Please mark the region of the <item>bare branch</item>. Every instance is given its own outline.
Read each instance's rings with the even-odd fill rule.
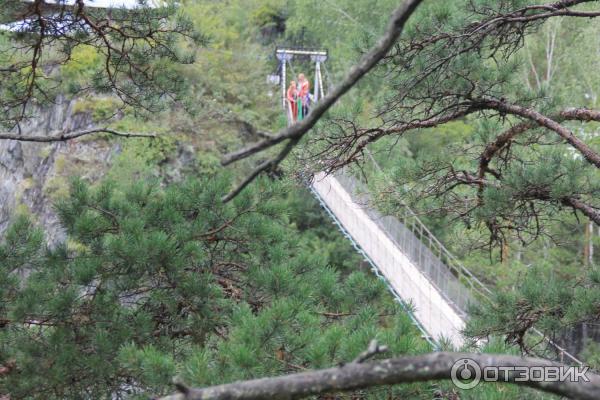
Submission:
[[[531,108],[526,108],[515,104],[511,104],[505,101],[493,99],[481,100],[481,104],[485,107],[499,111],[519,116],[530,120],[541,126],[554,131],[573,147],[581,153],[586,160],[598,168],[600,168],[600,155],[596,152],[584,142],[576,136],[568,129],[561,125],[555,120],[542,114]],[[587,116],[591,118],[592,114],[588,113]],[[574,117],[575,113],[570,114]]]
[[[368,348],[356,358],[353,362],[356,363],[362,363],[376,355],[383,353],[388,351],[388,347],[384,345],[380,345],[375,338],[369,344]]]
[[[280,162],[288,155],[298,142],[301,138],[294,138],[287,143],[283,150],[279,153],[277,157],[268,160],[262,163],[257,167],[239,184],[232,191],[226,195],[222,197],[222,201],[226,203],[233,199],[236,196],[248,185],[257,177],[262,173],[271,170],[275,169]]]
[[[486,146],[480,157],[479,172],[479,178],[482,179],[487,171],[489,164],[497,152],[503,148],[518,136],[525,132],[538,126],[535,122],[523,122],[512,127],[498,136],[495,140]],[[557,115],[550,118],[558,122],[565,120],[594,121],[600,121],[600,111],[583,108],[575,108],[562,111]]]
[[[186,388],[187,392],[164,397],[160,400],[240,400],[295,399],[323,393],[347,391],[378,386],[434,380],[450,380],[452,368],[456,362],[467,358],[476,362],[481,369],[488,367],[520,367],[563,366],[548,360],[505,355],[438,352],[419,356],[395,358],[365,363],[350,363],[339,367],[294,374],[278,377],[258,379],[204,388]],[[600,376],[586,371],[589,382],[545,382],[515,379],[523,376],[510,370],[505,381],[572,398],[593,400],[600,398]],[[499,371],[500,382],[504,380],[504,374],[509,368]]]
[[[566,197],[562,199],[562,203],[567,206],[572,207],[572,208],[580,211],[589,218],[600,227],[600,210],[582,201],[578,198],[574,197]]]
[[[369,144],[389,135],[401,135],[415,130],[433,128],[443,124],[463,118],[471,114],[487,110],[495,110],[505,114],[512,114],[530,120],[515,125],[501,134],[492,142],[487,145],[480,156],[480,164],[479,175],[481,179],[487,170],[489,164],[498,151],[502,149],[520,135],[539,126],[553,130],[566,140],[571,145],[583,155],[588,154],[593,161],[599,157],[594,155],[593,150],[566,128],[558,123],[568,120],[587,122],[592,121],[600,122],[600,111],[584,108],[574,108],[566,109],[548,117],[534,110],[499,100],[488,101],[490,100],[473,99],[456,105],[448,110],[444,110],[436,115],[397,124],[387,128],[377,128],[359,129],[354,126],[354,132],[350,132],[329,146],[329,162],[327,166],[328,170],[333,171],[353,162]]]
[[[41,143],[65,141],[88,135],[100,133],[107,133],[116,136],[131,138],[154,138],[158,137],[154,134],[128,133],[121,132],[106,128],[99,128],[95,129],[85,130],[58,134],[58,135],[41,136],[35,135],[25,135],[6,133],[0,133],[0,140],[13,140],[27,142],[41,142]]]

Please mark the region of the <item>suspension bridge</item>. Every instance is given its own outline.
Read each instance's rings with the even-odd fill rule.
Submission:
[[[449,343],[458,349],[466,343],[462,333],[468,319],[469,307],[478,301],[492,301],[492,292],[473,274],[444,246],[406,204],[397,215],[385,215],[375,208],[366,184],[345,169],[332,174],[321,172],[315,174],[309,185],[311,191],[332,220],[358,251],[370,264],[375,274],[383,279],[394,296],[405,308],[415,324],[434,349],[438,349],[441,343]],[[320,66],[327,60],[327,52],[323,50],[278,48],[276,52],[280,75],[277,83],[281,85],[283,108],[289,124],[293,123],[286,94],[286,67],[297,55],[308,56],[315,65],[314,94],[310,97],[314,103],[325,96]],[[546,338],[545,340],[557,358],[563,362],[582,365],[580,361],[556,343]],[[375,159],[367,152],[372,168],[383,174]],[[542,336],[541,332],[533,330],[535,334]]]

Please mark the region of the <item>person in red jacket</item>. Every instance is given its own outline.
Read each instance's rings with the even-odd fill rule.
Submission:
[[[298,93],[295,81],[291,81],[287,91],[287,99],[291,113],[292,123],[296,123],[298,116],[298,105],[297,103]]]
[[[300,100],[302,108],[300,111],[300,119],[305,118],[309,111],[309,100],[310,84],[303,73],[298,74],[298,97]]]

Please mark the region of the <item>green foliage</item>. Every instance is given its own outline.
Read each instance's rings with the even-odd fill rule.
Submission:
[[[155,165],[167,159],[168,156],[172,154],[175,149],[176,143],[176,139],[172,136],[160,135],[155,138],[145,140],[129,141],[124,144],[124,157],[132,156],[137,159],[146,161],[148,164]]]
[[[93,98],[85,98],[77,100],[73,107],[72,114],[85,113],[90,113],[94,122],[97,123],[102,123],[112,118],[116,115],[118,110],[121,105],[119,101],[112,97],[97,97]]]
[[[60,73],[65,82],[67,82],[66,89],[69,94],[76,94],[83,89],[87,87],[97,74],[101,73],[102,63],[102,57],[99,53],[98,49],[92,46],[84,45],[73,49],[70,60],[62,66]]]
[[[273,0],[269,1],[266,1],[253,11],[252,16],[252,23],[262,29],[281,29],[281,24],[286,18],[284,4],[281,0]]]
[[[0,393],[10,393],[11,398],[78,398],[88,392],[99,398],[138,393],[164,394],[170,390],[170,378],[180,373],[189,383],[203,385],[325,366],[352,359],[375,337],[389,345],[395,354],[411,354],[426,351],[428,347],[377,278],[359,271],[349,272],[351,248],[339,235],[334,243],[327,243],[326,237],[336,236],[320,225],[321,213],[305,221],[303,211],[290,205],[306,207],[306,195],[281,183],[263,181],[226,206],[219,200],[231,182],[221,175],[186,181],[163,189],[140,182],[123,186],[107,181],[92,188],[80,180],[73,181],[69,196],[55,205],[68,235],[68,243],[49,250],[44,244],[43,236],[24,216],[16,219],[0,248],[0,320],[9,322],[0,330],[0,363],[13,360],[20,373],[10,374],[0,382]]]
[[[600,367],[600,346],[597,342],[592,339],[588,339],[584,345],[584,349],[581,355],[584,360],[586,360],[586,364],[592,368],[596,370]]]
[[[597,267],[589,269],[585,278],[581,278],[581,271],[573,270],[556,271],[551,264],[542,263],[520,275],[519,284],[508,291],[499,291],[490,302],[485,302],[474,308],[466,331],[467,335],[479,338],[498,336],[506,336],[508,343],[517,345],[524,349],[529,350],[533,343],[539,342],[540,338],[532,333],[532,328],[536,327],[549,337],[556,337],[581,323],[595,321],[595,313],[600,303],[600,290]],[[590,358],[588,362],[595,363],[597,350],[595,346],[591,346],[581,354]]]
[[[211,38],[194,64],[183,67],[160,55],[150,63],[159,92],[121,82],[123,88],[163,112],[147,115],[137,107],[125,108],[126,117],[112,124],[117,130],[160,133],[158,140],[121,140],[107,181],[95,187],[76,181],[69,190],[64,177],[51,178],[45,189],[55,199],[68,239],[55,249],[46,249],[42,234],[23,215],[16,219],[0,247],[0,323],[0,364],[15,362],[18,372],[0,380],[0,393],[16,398],[145,397],[171,392],[170,379],[179,374],[189,384],[206,385],[330,366],[353,359],[374,336],[391,348],[392,355],[418,353],[430,350],[381,282],[359,266],[364,262],[327,220],[308,193],[285,182],[262,181],[227,206],[218,201],[232,182],[219,174],[218,153],[257,139],[243,133],[243,121],[274,130],[286,125],[279,110],[278,89],[267,85],[264,78],[276,66],[272,56],[274,43],[326,47],[330,52],[326,85],[333,84],[379,35],[397,1],[233,0],[183,2],[182,11],[191,23]],[[372,149],[393,182],[378,176],[372,186],[387,196],[377,196],[386,210],[393,212],[403,199],[415,204],[429,227],[486,282],[499,290],[496,306],[480,305],[467,332],[474,336],[502,335],[517,339],[522,329],[518,316],[534,316],[534,324],[550,335],[592,315],[598,304],[597,271],[581,269],[582,230],[578,220],[557,206],[544,206],[546,232],[561,239],[560,248],[546,238],[528,244],[530,237],[509,237],[510,260],[500,264],[498,248],[488,251],[485,220],[513,212],[517,195],[536,185],[547,186],[553,201],[572,193],[595,196],[599,177],[570,153],[549,150],[543,145],[510,150],[529,162],[514,164],[504,172],[508,188],[483,190],[484,205],[469,218],[444,211],[444,198],[427,198],[418,190],[436,181],[423,179],[423,170],[451,166],[459,171],[477,164],[477,152],[517,120],[476,116],[374,144]],[[502,65],[467,54],[452,65],[453,72],[467,75],[479,84],[478,88],[549,108],[574,103],[596,106],[596,82],[578,59],[597,63],[598,26],[565,21],[528,38],[525,48]],[[459,392],[449,383],[405,385],[357,394],[360,398],[533,398],[535,393],[505,385],[482,385],[475,390]],[[370,117],[398,91],[397,82],[371,73],[331,114],[371,126]],[[61,90],[74,94],[85,88],[108,92],[111,86],[101,79],[103,55],[92,46],[72,48],[70,61],[60,68]],[[407,29],[409,36],[423,30],[464,26],[467,19],[462,2],[425,2]],[[170,161],[181,142],[193,144],[200,155],[197,168],[202,178],[165,186],[159,166]],[[544,76],[547,34],[558,32],[556,67],[561,72],[537,85],[528,60]],[[79,100],[74,112],[91,112],[95,122],[109,118],[121,104],[98,98]],[[435,83],[434,88],[465,91],[470,83],[455,77]],[[597,146],[597,125],[573,125],[592,145]],[[516,352],[492,340],[484,352]],[[598,349],[591,343],[583,354],[595,366]],[[293,68],[311,74],[312,65],[298,61]],[[534,131],[530,137],[550,141],[555,137]],[[459,188],[458,202],[476,197]],[[321,122],[311,135],[318,136],[329,127]],[[7,48],[13,43],[0,33],[0,47]],[[412,70],[417,71],[428,61],[415,59]],[[135,60],[147,66],[140,47]],[[166,93],[180,95],[174,107]],[[391,61],[379,71],[387,74],[394,67]],[[496,6],[488,0],[473,3]],[[512,1],[514,7],[530,2]],[[1,51],[0,62],[9,63]]]

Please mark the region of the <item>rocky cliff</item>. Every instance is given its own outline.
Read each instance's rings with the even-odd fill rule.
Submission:
[[[66,193],[69,177],[75,174],[93,179],[99,178],[106,169],[112,158],[119,150],[119,144],[97,139],[83,137],[69,142],[36,143],[13,141],[0,141],[0,235],[5,231],[15,212],[25,212],[33,214],[38,223],[44,226],[49,244],[60,242],[64,237],[52,205],[52,200],[62,194]],[[76,111],[76,100],[66,100],[60,97],[55,104],[49,107],[35,111],[36,117],[28,120],[20,126],[22,134],[39,135],[47,135],[89,128],[93,125],[90,113]]]

